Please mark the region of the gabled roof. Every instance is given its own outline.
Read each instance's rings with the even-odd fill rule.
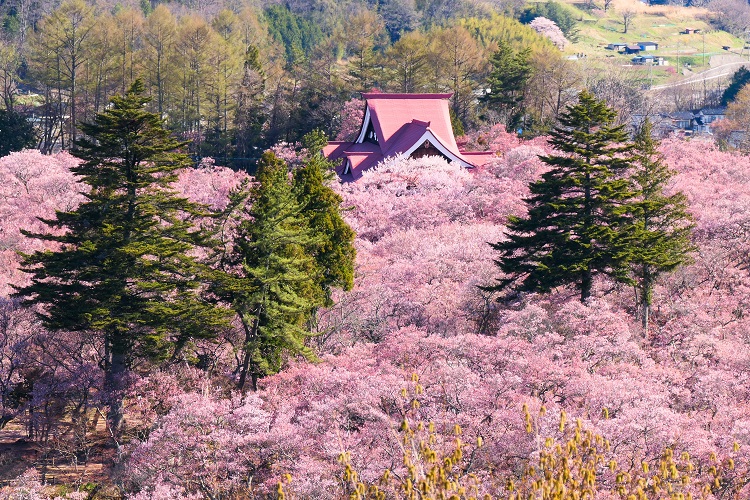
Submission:
[[[361,172],[377,164],[385,158],[402,154],[409,155],[426,143],[452,161],[456,161],[468,168],[484,164],[491,160],[494,155],[490,152],[471,154],[461,151],[456,143],[450,120],[449,99],[453,94],[392,94],[372,92],[361,94],[366,100],[365,114],[359,135],[354,143],[330,142],[323,150],[324,155],[332,160],[344,159],[340,174],[350,174],[352,181],[360,177]],[[372,142],[368,135],[369,130],[374,131],[377,143]]]
[[[457,151],[456,145],[450,119],[449,99],[453,94],[390,94],[373,92],[361,94],[366,101],[366,116],[363,125],[362,133],[366,129],[368,116],[371,120],[379,140],[384,151],[392,148],[392,141],[403,128],[414,122],[421,122],[430,127],[443,143]]]
[[[668,114],[668,117],[672,119],[679,120],[691,120],[695,117],[694,116],[693,112],[687,111],[676,111],[678,112],[673,112]]]
[[[727,107],[719,107],[717,108],[701,108],[698,112],[704,115],[722,115],[726,114]]]

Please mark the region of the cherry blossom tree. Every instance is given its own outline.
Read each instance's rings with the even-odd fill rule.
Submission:
[[[528,25],[538,33],[549,38],[556,47],[561,50],[565,49],[569,42],[562,31],[555,22],[547,18],[539,16],[532,20]]]
[[[549,168],[537,158],[552,152],[545,140],[522,141],[499,126],[480,130],[467,138],[467,146],[497,151],[495,161],[471,171],[435,158],[394,159],[364,173],[358,182],[338,185],[348,223],[358,232],[356,282],[351,292],[334,291],[335,306],[322,310],[309,345],[320,357],[318,364],[289,358],[280,373],[260,380],[258,392],[242,396],[234,391],[239,340],[230,332],[217,342],[196,345],[192,355],[152,373],[136,372],[125,396],[126,446],[115,479],[136,499],[276,496],[280,481],[288,497],[334,499],[353,493],[345,477],[348,464],[364,484],[377,484],[385,470],[403,471],[405,418],[417,436],[435,431],[434,453],[447,457],[454,449],[456,425],[460,426],[466,482],[473,473],[484,492],[503,498],[508,478],[522,489],[524,469],[538,461],[547,439],[569,439],[589,431],[610,442],[601,462],[616,461],[616,470],[637,478],[646,466],[652,475],[665,461],[682,473],[689,460],[700,480],[712,480],[712,466],[722,475],[707,498],[747,498],[747,450],[750,445],[750,289],[748,282],[750,243],[750,158],[719,150],[711,141],[668,139],[658,149],[674,176],[663,187],[666,197],[682,191],[696,223],[691,242],[696,248],[694,260],[654,284],[654,304],[648,336],[634,317],[634,289],[597,281],[590,300],[581,304],[573,292],[562,290],[546,295],[529,294],[511,308],[502,307],[476,285],[492,283],[494,268],[489,242],[500,238],[509,215],[522,214],[529,184]],[[64,426],[88,390],[89,405],[98,405],[95,345],[82,344],[80,337],[35,331],[32,315],[10,307],[9,342],[0,343],[0,380],[15,384],[42,363],[53,368],[41,374],[19,407],[9,406],[9,415],[58,447],[57,458],[88,447],[85,435],[74,439]],[[193,199],[221,208],[226,192],[243,176],[217,167],[185,171],[176,186]],[[617,474],[602,466],[596,483],[605,489],[617,486]],[[27,216],[7,207],[21,199],[5,197],[0,202],[10,221]],[[566,416],[565,432],[558,430],[562,411]],[[45,498],[39,477],[33,487]],[[12,243],[23,249],[23,238]]]
[[[364,115],[365,103],[360,99],[352,99],[346,102],[341,112],[341,120],[339,132],[336,136],[336,141],[354,141],[362,126]]]

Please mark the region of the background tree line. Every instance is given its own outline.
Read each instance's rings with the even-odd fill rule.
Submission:
[[[548,131],[565,105],[575,99],[574,87],[593,84],[605,78],[565,60],[549,40],[514,18],[529,23],[537,14],[552,18],[569,38],[575,35],[575,21],[565,6],[551,1],[526,10],[521,3],[410,1],[357,2],[217,3],[170,3],[92,4],[82,0],[65,0],[58,5],[42,4],[26,8],[19,3],[6,11],[0,53],[0,92],[5,108],[29,115],[37,130],[38,149],[46,153],[69,148],[77,138],[79,124],[92,119],[116,92],[123,93],[136,78],[141,78],[152,101],[149,107],[164,119],[171,131],[190,141],[192,155],[237,160],[237,167],[260,157],[260,151],[279,141],[294,142],[317,127],[335,136],[339,129],[344,102],[374,88],[394,92],[453,92],[452,110],[461,129],[472,129],[484,123],[519,124],[495,99],[476,99],[486,93],[509,92],[524,110],[523,127],[533,132]],[[524,71],[508,89],[490,75],[507,70],[499,53],[517,53]],[[624,78],[624,85],[637,88],[637,83]]]

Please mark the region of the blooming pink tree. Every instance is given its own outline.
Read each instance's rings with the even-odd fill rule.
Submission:
[[[285,473],[292,475],[284,490],[301,498],[339,499],[347,493],[339,454],[348,450],[352,466],[368,481],[376,481],[386,468],[398,472],[403,456],[402,421],[434,423],[440,452],[449,447],[458,423],[465,444],[483,440],[483,447],[468,446],[470,469],[490,495],[502,495],[506,481],[537,457],[545,437],[559,436],[559,415],[603,435],[611,445],[606,457],[623,466],[658,468],[666,447],[678,457],[687,452],[700,472],[733,458],[736,472],[723,477],[719,488],[735,488],[747,477],[746,451],[750,445],[750,289],[747,284],[750,265],[750,158],[717,150],[710,142],[667,140],[660,147],[667,163],[678,172],[667,190],[685,192],[696,221],[694,262],[663,278],[656,286],[652,329],[646,339],[631,314],[635,304],[632,290],[598,281],[596,298],[583,304],[563,289],[547,295],[529,295],[508,308],[477,285],[491,284],[495,272],[489,242],[502,238],[507,216],[522,213],[528,183],[546,171],[538,156],[550,152],[543,140],[523,141],[495,126],[468,138],[480,149],[495,148],[498,159],[481,168],[467,170],[437,158],[393,159],[363,174],[361,180],[336,187],[345,200],[347,221],[359,232],[356,288],[335,297],[337,305],[321,313],[311,344],[318,350],[319,364],[290,359],[281,373],[263,380],[257,393],[242,397],[231,389],[236,340],[199,346],[195,358],[188,357],[162,371],[139,375],[126,398],[126,421],[130,422],[130,440],[117,477],[137,499],[272,495]],[[96,383],[87,353],[94,348],[76,337],[54,338],[39,332],[28,338],[31,318],[19,316],[0,355],[0,381],[19,380],[17,368],[38,359],[50,365],[53,352],[67,363],[41,379],[26,401],[43,414],[44,402],[75,401]],[[178,185],[187,195],[220,208],[223,195],[241,175],[209,168],[186,172]],[[48,424],[42,417],[34,425],[60,437],[51,403]],[[602,471],[601,480],[612,486],[617,478]],[[746,485],[737,498],[749,495]]]
[[[68,210],[74,208],[83,199],[80,186],[70,171],[71,167],[77,165],[78,160],[65,152],[52,156],[45,156],[37,151],[25,150],[0,158],[0,261],[3,265],[0,269],[0,295],[7,295],[11,293],[10,282],[20,286],[28,278],[17,271],[18,251],[28,252],[41,249],[42,243],[38,240],[27,238],[21,234],[21,229],[32,231],[39,231],[46,227],[38,218],[42,217],[51,218],[57,210]]]
[[[335,140],[340,141],[354,141],[362,126],[364,115],[365,103],[360,99],[352,99],[346,102],[341,112],[341,119],[340,128]]]
[[[549,38],[556,47],[561,50],[565,49],[569,42],[565,37],[562,31],[555,22],[547,18],[539,16],[532,20],[528,25],[538,33]]]

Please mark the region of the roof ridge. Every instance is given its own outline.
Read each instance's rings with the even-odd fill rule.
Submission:
[[[362,93],[362,97],[367,100],[374,99],[449,99],[454,93],[388,93],[370,92],[368,93]]]

